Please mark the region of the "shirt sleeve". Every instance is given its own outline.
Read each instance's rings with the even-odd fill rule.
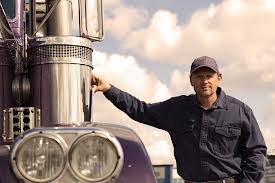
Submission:
[[[162,129],[168,131],[171,127],[168,125],[172,125],[168,122],[169,118],[169,100],[162,102],[151,104],[145,102],[140,100],[133,96],[128,93],[121,90],[112,85],[109,91],[103,93],[107,99],[113,103],[116,107],[128,115],[131,119],[157,128]]]
[[[244,123],[243,124],[243,132],[241,145],[243,146],[243,151],[242,162],[241,167],[242,171],[240,174],[239,179],[240,183],[259,183],[262,178],[263,178],[264,174],[264,164],[267,148],[265,144],[264,139],[254,115],[251,109],[247,106],[245,106],[245,110],[243,118]]]

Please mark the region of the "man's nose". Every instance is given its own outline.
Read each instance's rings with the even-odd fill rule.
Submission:
[[[208,83],[209,79],[210,78],[204,77],[202,79],[203,84],[204,83]]]

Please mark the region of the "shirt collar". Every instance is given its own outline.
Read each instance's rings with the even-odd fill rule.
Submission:
[[[219,87],[218,87],[216,92],[218,97],[216,101],[211,108],[215,108],[219,109],[217,108],[223,109],[227,109],[226,95],[224,91]],[[196,95],[192,95],[192,104],[193,106],[197,106],[201,107],[197,99]]]

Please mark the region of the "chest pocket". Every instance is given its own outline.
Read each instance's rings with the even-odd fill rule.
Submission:
[[[188,119],[188,120],[181,121],[176,123],[175,128],[174,126],[174,130],[176,133],[180,133],[183,134],[193,132],[194,126],[194,122],[196,121],[192,119]]]
[[[214,133],[211,134],[209,138],[211,145],[212,143],[213,151],[216,155],[224,157],[225,156],[231,156],[238,151],[239,141],[241,133],[241,129],[236,127],[226,126],[216,126],[214,129]]]
[[[221,127],[217,126],[216,128],[215,126],[215,132],[223,136],[231,138],[229,137],[236,137],[241,135],[241,129],[234,127]]]

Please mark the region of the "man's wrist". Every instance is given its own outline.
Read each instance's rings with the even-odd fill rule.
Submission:
[[[106,88],[103,92],[104,93],[108,93],[111,89],[112,85],[110,84],[108,84]]]

